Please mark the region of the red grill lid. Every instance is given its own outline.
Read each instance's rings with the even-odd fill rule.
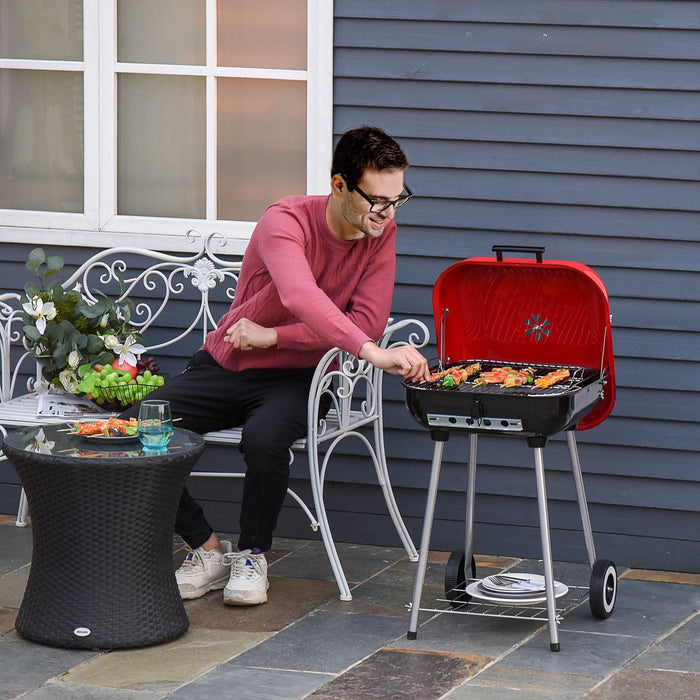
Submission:
[[[544,248],[494,246],[495,258],[475,257],[464,260],[446,269],[437,280],[433,292],[433,305],[438,352],[445,363],[471,359],[590,367],[605,370],[607,380],[604,398],[579,422],[578,429],[592,428],[606,418],[614,407],[615,383],[611,324],[607,291],[600,277],[589,267],[573,261],[543,260]],[[536,259],[513,258],[502,259],[505,251],[535,253]]]

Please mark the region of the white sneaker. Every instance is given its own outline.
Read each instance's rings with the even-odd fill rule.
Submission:
[[[175,574],[180,594],[182,599],[193,599],[198,598],[210,591],[224,588],[229,574],[228,565],[223,563],[224,556],[232,550],[231,542],[225,540],[220,542],[226,553],[215,550],[206,551],[201,546],[193,550],[187,546],[189,553]]]
[[[223,556],[223,561],[231,566],[230,577],[228,582],[224,589],[223,595],[224,603],[231,605],[252,605],[265,603],[267,599],[267,592],[269,585],[267,578],[267,564],[264,554],[253,554],[250,549],[240,552],[228,553]]]

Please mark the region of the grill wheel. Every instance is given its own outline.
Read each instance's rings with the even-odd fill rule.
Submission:
[[[613,611],[615,605],[617,592],[617,571],[614,563],[609,560],[599,559],[595,561],[593,568],[590,581],[589,598],[589,604],[593,616],[599,619],[605,619],[609,618]]]
[[[467,584],[464,571],[465,565],[465,552],[462,550],[455,550],[451,554],[448,560],[445,571],[445,595],[447,599],[452,607],[459,607],[465,605],[471,600],[471,596],[464,591]],[[476,579],[476,566],[473,554],[471,560],[471,578]]]

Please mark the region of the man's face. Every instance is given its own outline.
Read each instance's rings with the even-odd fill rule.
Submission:
[[[370,212],[371,205],[356,189],[350,190],[346,188],[340,202],[340,213],[347,224],[358,232],[372,238],[377,238],[382,235],[387,224],[394,218],[396,210],[394,206],[390,206],[382,212]],[[404,190],[403,171],[366,171],[356,184],[370,199],[379,202],[386,202],[396,200]],[[356,238],[363,237],[357,234]]]

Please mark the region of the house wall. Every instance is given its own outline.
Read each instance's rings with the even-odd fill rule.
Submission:
[[[547,258],[579,261],[597,270],[610,292],[618,392],[615,410],[601,426],[577,435],[598,554],[624,566],[700,571],[699,459],[700,427],[700,190],[700,80],[700,3],[669,0],[475,0],[465,3],[431,0],[398,0],[389,4],[364,0],[335,0],[334,133],[366,123],[379,125],[401,140],[412,163],[406,178],[417,197],[399,212],[398,272],[393,311],[396,318],[418,317],[432,327],[431,290],[439,273],[458,259],[491,254],[492,244],[545,245]],[[479,439],[475,548],[478,553],[540,557],[540,546],[532,452],[522,440],[496,437]],[[366,455],[359,441],[349,441],[330,464],[325,499],[336,540],[399,546]],[[399,379],[388,376],[385,383],[386,444],[397,499],[415,540],[419,539],[433,447],[429,434],[408,416]],[[564,441],[555,435],[545,449],[553,553],[559,560],[586,561],[585,548]],[[467,439],[455,434],[446,445],[432,548],[448,550],[463,548]],[[190,484],[216,528],[235,532],[241,484],[198,480]],[[27,278],[23,265],[29,246],[3,244],[0,271],[4,286],[19,289]],[[11,466],[0,462],[0,512],[13,513],[20,490]],[[291,505],[282,512],[278,535],[316,538],[299,509]],[[240,457],[214,445],[206,451],[207,468],[223,468]],[[292,470],[292,486],[308,495],[305,457],[298,455]],[[58,247],[70,266],[92,251]],[[185,361],[183,357],[165,361],[174,369]],[[425,354],[436,356],[434,341]]]
[[[417,316],[432,326],[431,287],[442,270],[461,258],[490,255],[493,244],[546,246],[546,258],[578,261],[595,269],[609,288],[619,396],[612,416],[597,428],[577,435],[598,554],[624,565],[700,571],[700,486],[698,474],[700,431],[700,270],[700,42],[700,3],[667,1],[475,0],[467,3],[411,1],[335,0],[334,131],[338,134],[363,122],[381,126],[401,140],[412,163],[406,177],[417,197],[399,212],[399,260],[394,312]],[[533,456],[522,440],[480,437],[476,508],[476,552],[540,556]],[[387,379],[387,441],[399,502],[414,528],[420,522],[433,447],[427,432],[408,419],[400,387]],[[585,550],[564,440],[555,437],[544,450],[554,557],[585,562]],[[433,539],[434,547],[452,549],[463,547],[467,439],[453,434],[446,447]]]

